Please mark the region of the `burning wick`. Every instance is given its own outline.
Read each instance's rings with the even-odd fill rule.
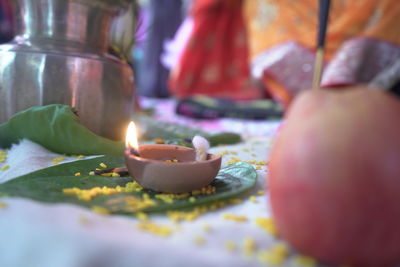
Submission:
[[[204,137],[200,136],[194,136],[192,143],[195,149],[196,153],[196,161],[203,161],[207,160],[207,152],[210,146],[209,143]]]
[[[126,136],[126,148],[130,149],[130,153],[133,155],[138,156],[140,156],[139,151],[139,147],[138,143],[137,132],[135,124],[132,120],[128,126]]]

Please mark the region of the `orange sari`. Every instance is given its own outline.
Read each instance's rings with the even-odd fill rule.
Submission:
[[[249,32],[249,38],[251,53],[252,57],[276,45],[289,41],[296,40],[299,44],[312,50],[315,48],[316,39],[317,23],[318,1],[314,0],[248,0],[245,5],[245,16]],[[359,37],[368,37],[383,40],[395,44],[400,45],[400,3],[396,0],[358,0],[348,1],[332,0],[326,44],[325,53],[326,59],[330,60],[345,41],[356,36]]]
[[[396,59],[400,57],[400,32],[397,27],[400,23],[400,6],[397,0],[378,0],[346,1],[332,0],[331,5],[325,51],[325,70],[322,83],[323,86],[338,86],[369,82],[379,71],[393,64]],[[257,78],[261,79],[272,95],[287,107],[292,99],[301,91],[311,87],[314,58],[313,53],[316,41],[318,1],[314,0],[302,0],[298,1],[286,0],[258,0],[246,2],[245,15],[249,32],[250,53],[253,60],[260,61],[258,56],[265,51],[271,51],[264,58],[281,53],[279,61],[263,66],[264,70]]]

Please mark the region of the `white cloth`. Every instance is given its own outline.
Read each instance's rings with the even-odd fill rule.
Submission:
[[[256,241],[257,250],[267,250],[279,241],[255,224],[255,219],[271,217],[266,195],[257,195],[257,191],[265,189],[266,167],[258,171],[258,184],[249,192],[241,196],[244,200],[243,204],[228,206],[222,209],[204,214],[192,222],[173,223],[166,215],[151,215],[150,220],[159,225],[166,225],[172,227],[174,233],[168,237],[160,237],[136,228],[139,222],[136,218],[127,216],[102,216],[82,207],[66,204],[47,204],[26,199],[7,197],[0,197],[0,202],[6,203],[7,207],[0,210],[0,266],[14,267],[92,267],[111,266],[115,267],[136,266],[197,266],[201,267],[208,266],[266,266],[255,257],[246,257],[243,253],[243,243],[245,238],[250,237]],[[10,166],[9,170],[0,172],[0,183],[4,182],[26,173],[52,165],[52,159],[62,156],[48,151],[35,143],[25,140],[8,151],[7,163],[0,163],[0,167],[6,164]],[[224,155],[223,160],[224,167],[233,156],[244,160],[266,161],[272,139],[269,137],[251,139],[238,145],[212,148],[211,153],[229,151],[234,153]],[[243,223],[222,218],[224,213],[246,216],[249,220]],[[237,246],[237,250],[233,252],[226,249],[224,244],[230,240]],[[205,243],[200,245],[193,241],[199,237],[204,238]],[[295,266],[291,257],[283,266]],[[203,230],[205,223],[211,227],[211,233]],[[252,195],[256,196],[256,204],[248,198]],[[66,157],[66,160],[60,163],[78,159]],[[85,218],[86,223],[81,222]]]

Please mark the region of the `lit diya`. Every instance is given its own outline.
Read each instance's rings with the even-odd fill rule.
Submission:
[[[142,187],[165,193],[184,193],[199,189],[206,186],[212,182],[220,170],[221,164],[221,156],[209,154],[207,152],[209,145],[206,139],[197,135],[193,140],[194,149],[181,146],[160,144],[148,144],[139,146],[135,124],[131,122],[128,127],[126,138],[126,142],[125,159],[128,170],[134,180],[138,182]]]

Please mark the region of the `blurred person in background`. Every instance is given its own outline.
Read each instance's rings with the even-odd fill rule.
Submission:
[[[12,3],[8,0],[0,0],[0,43],[4,43],[10,41],[14,36],[13,20],[13,16],[12,9],[10,3]]]
[[[298,93],[311,87],[314,63],[318,12],[318,1],[312,0],[293,1],[287,0],[195,0],[189,16],[183,24],[174,39],[167,47],[163,60],[172,70],[169,82],[172,94],[179,97],[185,97],[200,94],[217,97],[225,97],[233,99],[257,99],[265,94],[265,90],[277,100],[287,106]],[[325,53],[325,69],[322,81],[322,86],[338,87],[362,83],[370,83],[384,71],[397,66],[400,58],[400,32],[397,26],[400,22],[400,5],[394,0],[339,1],[333,0],[331,6]],[[257,81],[262,85],[261,90],[251,81]],[[178,52],[172,47],[182,47]]]

